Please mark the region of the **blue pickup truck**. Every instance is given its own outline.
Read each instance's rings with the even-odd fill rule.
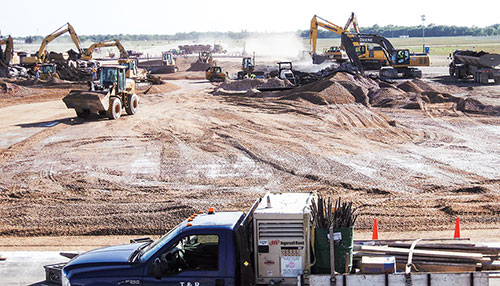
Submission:
[[[61,275],[62,286],[119,285],[123,286],[132,285],[213,286],[253,285],[254,276],[250,246],[251,232],[249,228],[251,221],[250,215],[245,216],[244,212],[210,212],[193,215],[156,241],[149,240],[145,242],[107,247],[94,250],[76,256],[63,267]]]

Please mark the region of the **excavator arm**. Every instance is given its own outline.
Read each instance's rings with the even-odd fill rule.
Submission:
[[[355,33],[360,33],[359,24],[358,26],[357,18],[354,12],[352,12],[351,15],[348,20],[345,26],[344,25],[344,30],[348,31],[350,26],[352,25]]]
[[[7,39],[3,40],[0,40],[0,45],[5,45],[5,50],[2,51],[1,49],[0,47],[0,51],[3,53],[0,53],[0,63],[5,67],[9,65],[12,59],[13,51],[13,38],[9,35]]]
[[[66,24],[62,26],[55,31],[44,38],[36,55],[41,61],[41,62],[45,62],[47,53],[46,48],[48,44],[58,37],[62,35],[68,31],[77,49],[77,52],[81,54],[82,53],[81,44],[79,39],[73,27],[68,23],[66,23]],[[66,25],[67,26],[64,30],[63,27]]]
[[[316,53],[318,26],[319,26],[338,35],[342,35],[344,33],[349,33],[350,35],[350,32],[335,24],[316,15],[314,15],[311,21],[310,32],[310,43],[312,47],[312,54]]]
[[[91,60],[92,58],[93,53],[96,48],[105,47],[117,47],[119,50],[120,54],[120,58],[124,59],[128,58],[128,54],[127,52],[118,39],[114,39],[116,40],[97,42],[99,43],[94,43],[87,49],[82,53],[82,55],[81,59],[84,60]]]

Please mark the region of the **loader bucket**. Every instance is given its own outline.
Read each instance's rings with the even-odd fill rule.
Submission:
[[[88,110],[93,113],[96,113],[100,111],[107,111],[109,107],[109,96],[108,92],[88,91],[72,90],[68,95],[63,98],[64,103],[66,104],[67,108],[72,108],[78,111]]]

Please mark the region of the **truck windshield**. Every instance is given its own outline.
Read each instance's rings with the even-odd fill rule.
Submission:
[[[180,229],[179,225],[177,227],[171,230],[166,234],[157,240],[152,243],[147,247],[143,250],[143,254],[141,255],[140,260],[143,262],[148,260],[152,255],[158,251],[164,246],[174,237],[178,234],[180,230]]]

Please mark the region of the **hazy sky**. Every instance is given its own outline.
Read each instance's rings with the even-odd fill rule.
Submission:
[[[171,1],[161,0],[108,0],[94,1],[48,0],[44,1],[24,0],[19,2],[15,1],[2,1],[0,23],[0,30],[3,35],[10,34],[14,36],[39,35],[45,36],[67,22],[71,22],[78,34],[174,34],[178,32],[204,31],[260,31],[264,32],[308,30],[311,17],[316,14],[343,27],[351,12],[356,12],[360,26],[385,25],[389,24],[400,25],[421,25],[421,15],[426,14],[426,24],[432,23],[449,25],[484,26],[500,23],[500,0],[474,1],[482,5],[460,4],[466,1],[438,0],[418,0],[414,1],[400,0],[367,1],[363,0],[348,1],[328,0],[330,1],[290,0],[267,1],[261,0],[246,1],[224,0],[203,1],[197,0]]]

